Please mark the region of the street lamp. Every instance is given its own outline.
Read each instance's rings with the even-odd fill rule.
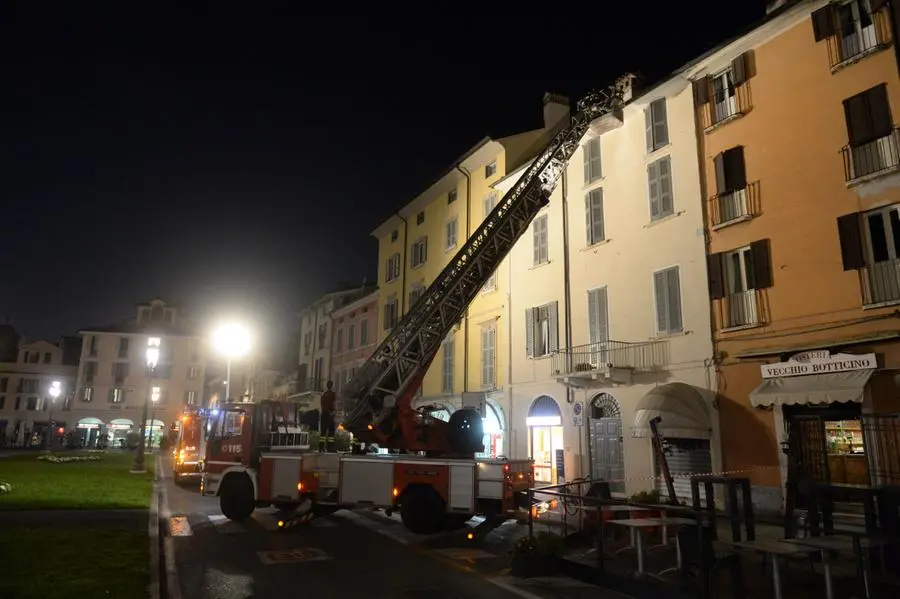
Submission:
[[[146,361],[148,373],[148,392],[143,406],[142,415],[140,426],[140,442],[138,445],[132,470],[131,473],[145,473],[145,467],[144,460],[145,454],[145,448],[147,444],[146,437],[146,425],[148,416],[149,406],[152,398],[153,390],[152,386],[154,373],[159,361],[161,341],[160,337],[149,337],[146,352]]]
[[[148,445],[148,449],[152,449],[153,441],[152,437],[155,426],[154,424],[155,420],[155,408],[160,398],[161,392],[160,387],[151,387],[151,408],[149,421],[150,423],[150,430],[147,441]]]
[[[49,451],[52,445],[52,440],[54,435],[53,414],[53,407],[56,400],[61,394],[62,390],[60,381],[53,381],[48,391],[51,398],[50,401],[50,405],[48,413],[48,433],[46,436],[46,449]]]
[[[252,346],[252,340],[249,330],[239,324],[231,323],[223,326],[216,330],[213,335],[213,343],[217,350],[226,356],[225,402],[229,402],[230,394],[231,362],[233,358],[237,358],[242,356],[249,352]]]

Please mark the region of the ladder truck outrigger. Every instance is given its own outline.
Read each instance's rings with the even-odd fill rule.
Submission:
[[[283,401],[236,405],[220,412],[207,440],[201,487],[202,494],[219,497],[223,514],[234,521],[249,517],[257,507],[274,506],[291,514],[291,519],[329,513],[344,508],[380,508],[399,511],[405,526],[414,533],[431,534],[449,527],[458,527],[477,514],[485,517],[483,528],[493,528],[525,507],[521,491],[533,487],[533,461],[474,457],[483,450],[483,416],[472,408],[457,409],[446,423],[413,406],[415,393],[447,334],[464,316],[468,306],[548,201],[580,141],[596,119],[620,109],[630,78],[626,75],[604,90],[591,92],[579,101],[569,125],[558,131],[426,291],[394,328],[343,390],[342,399],[346,416],[341,427],[362,442],[400,452],[384,454],[334,453],[315,451],[300,439],[296,411]]]

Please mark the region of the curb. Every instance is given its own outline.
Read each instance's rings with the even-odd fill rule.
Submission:
[[[181,599],[181,590],[180,581],[175,558],[175,552],[174,541],[171,536],[165,535],[162,540],[163,557],[166,579],[166,599]],[[160,506],[160,510],[161,516],[167,523],[171,515],[168,503],[168,492],[164,483],[159,486]],[[163,465],[161,456],[157,456],[157,474],[161,473],[163,469]]]
[[[149,591],[150,599],[161,599],[161,594],[160,571],[159,572],[160,556],[159,529],[159,502],[158,491],[159,471],[158,468],[155,474],[155,480],[151,497],[151,503],[149,513],[149,522],[148,527],[150,562],[150,580]],[[157,468],[160,464],[157,461]]]

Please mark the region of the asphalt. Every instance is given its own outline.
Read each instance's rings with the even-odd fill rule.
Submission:
[[[229,522],[221,516],[216,499],[200,497],[197,485],[176,486],[166,465],[165,481],[169,518],[164,528],[171,540],[167,546],[174,549],[181,597],[193,599],[279,599],[293,595],[321,599],[364,597],[368,599],[510,599],[524,597],[531,599],[620,599],[624,596],[561,577],[523,582],[508,576],[508,547],[525,529],[512,523],[489,535],[479,546],[472,543],[459,533],[431,540],[409,533],[395,520],[370,511],[344,511],[280,532],[271,510],[258,510],[251,519],[241,523]]]

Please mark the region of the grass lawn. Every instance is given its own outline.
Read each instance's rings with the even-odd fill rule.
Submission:
[[[146,461],[147,474],[133,474],[129,472],[133,462],[133,453],[117,452],[93,454],[80,454],[71,452],[57,454],[61,456],[84,455],[98,455],[101,461],[58,463],[38,460],[39,452],[0,458],[0,481],[11,483],[12,489],[10,493],[0,494],[0,510],[29,509],[140,509],[149,507],[156,457],[148,453]],[[92,542],[87,547],[95,547]]]
[[[0,597],[12,599],[70,599],[74,598],[107,599],[147,599],[150,579],[149,568],[149,542],[147,531],[107,527],[100,529],[75,526],[6,526],[0,536],[0,554],[3,558],[3,573],[0,577]]]

